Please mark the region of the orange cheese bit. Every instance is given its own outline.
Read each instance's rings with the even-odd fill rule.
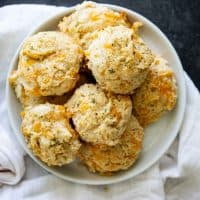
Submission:
[[[104,48],[109,49],[111,49],[112,48],[112,44],[108,43],[105,43],[104,46]]]
[[[25,112],[23,111],[22,110],[20,114],[22,118],[25,116]]]
[[[88,110],[89,107],[88,104],[84,103],[83,102],[80,106],[80,112],[84,112]]]
[[[33,131],[38,132],[40,132],[41,128],[41,123],[39,122],[35,122],[37,123],[34,123],[33,127]]]

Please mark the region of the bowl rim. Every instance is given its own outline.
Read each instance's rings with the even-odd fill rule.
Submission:
[[[156,156],[145,165],[138,170],[137,173],[128,173],[114,180],[112,178],[108,180],[88,180],[72,178],[58,173],[53,170],[37,158],[33,154],[20,138],[17,133],[18,131],[16,127],[15,128],[15,123],[12,114],[12,110],[10,106],[9,107],[10,102],[9,95],[10,91],[10,87],[9,83],[8,78],[13,70],[16,63],[18,59],[20,50],[23,43],[26,38],[38,32],[42,27],[46,25],[56,18],[60,18],[74,12],[76,6],[68,7],[45,20],[44,20],[37,26],[32,29],[23,40],[17,49],[15,54],[12,59],[10,63],[6,81],[6,100],[8,112],[8,117],[13,131],[18,141],[23,148],[26,153],[40,166],[52,174],[62,179],[75,183],[93,185],[104,185],[118,183],[129,179],[135,176],[140,174],[151,167],[155,163],[159,160],[168,149],[175,139],[181,127],[185,111],[186,101],[186,86],[185,82],[184,73],[181,61],[175,49],[172,44],[167,37],[155,24],[145,17],[137,12],[117,5],[110,4],[106,4],[100,3],[102,5],[119,12],[121,11],[126,13],[131,16],[136,17],[140,19],[149,25],[152,29],[158,33],[167,44],[172,52],[174,54],[179,65],[181,83],[181,87],[179,86],[181,97],[179,103],[181,108],[177,115],[178,120],[176,122],[175,126],[174,124],[172,137],[166,141],[165,145]]]

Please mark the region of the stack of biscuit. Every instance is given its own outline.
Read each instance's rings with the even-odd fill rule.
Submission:
[[[12,74],[10,78],[10,83],[15,90],[17,96],[22,105],[23,110],[21,114],[22,118],[21,130],[29,147],[35,155],[49,166],[61,166],[71,163],[78,157],[88,168],[92,172],[97,172],[101,174],[110,174],[121,170],[125,170],[132,166],[138,158],[142,149],[144,134],[144,127],[156,121],[165,113],[175,107],[177,95],[176,79],[172,70],[165,59],[153,53],[139,35],[138,28],[143,25],[139,22],[130,23],[125,13],[119,13],[93,2],[85,2],[75,7],[75,11],[70,15],[63,18],[58,25],[60,31],[53,31],[39,32],[25,40],[20,53],[18,67]]]

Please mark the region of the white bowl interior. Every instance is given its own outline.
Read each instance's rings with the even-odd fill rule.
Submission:
[[[121,172],[109,177],[96,175],[91,173],[82,165],[77,161],[69,165],[61,167],[49,167],[34,156],[28,148],[20,131],[21,117],[20,119],[21,106],[15,95],[14,91],[7,82],[7,99],[9,116],[12,127],[19,141],[31,157],[40,165],[50,172],[63,179],[79,183],[97,185],[115,183],[132,177],[142,172],[158,160],[169,147],[177,135],[179,129],[183,118],[185,106],[185,85],[183,72],[181,63],[174,49],[171,44],[161,31],[157,27],[144,17],[132,11],[117,6],[105,5],[117,11],[122,11],[126,13],[131,21],[140,20],[144,25],[140,32],[141,36],[150,48],[156,53],[160,54],[169,61],[169,65],[174,71],[177,79],[178,87],[178,100],[176,108],[171,112],[167,114],[158,121],[145,129],[144,147],[140,157],[136,164],[128,170]],[[68,15],[75,9],[73,8],[65,8],[67,10],[53,17],[44,23],[28,35],[31,35],[37,32],[42,31],[55,30],[59,21],[63,16]],[[20,46],[11,64],[8,77],[12,70],[17,68],[18,57],[20,48]]]

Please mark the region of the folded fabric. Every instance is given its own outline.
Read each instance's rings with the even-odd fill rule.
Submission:
[[[184,120],[179,134],[175,141],[166,154],[155,164],[149,169],[132,179],[116,184],[105,186],[92,186],[75,184],[61,180],[49,174],[35,163],[27,155],[25,158],[26,168],[26,172],[21,182],[14,186],[3,185],[0,189],[0,199],[6,200],[12,199],[47,200],[78,199],[84,200],[121,199],[125,200],[134,199],[140,200],[145,199],[160,200],[164,199],[171,200],[200,200],[200,178],[199,174],[200,168],[200,126],[199,122],[200,118],[200,96],[198,91],[190,79],[185,74],[187,89],[187,103]],[[0,116],[4,116],[1,122],[0,137],[6,136],[3,143],[0,139],[0,182],[10,184],[14,184],[22,177],[24,168],[23,161],[23,151],[16,141],[14,135],[9,127],[9,124],[6,112],[5,99],[5,80],[9,63],[17,47],[27,33],[34,24],[65,8],[59,8],[51,6],[33,5],[13,5],[0,8],[0,14],[1,18],[0,23],[0,89]],[[13,144],[12,148],[8,147]]]
[[[13,185],[17,183],[22,177],[24,173],[25,169],[23,157],[24,152],[19,148],[13,144],[12,140],[7,136],[7,132],[0,126],[0,184],[3,183]]]

